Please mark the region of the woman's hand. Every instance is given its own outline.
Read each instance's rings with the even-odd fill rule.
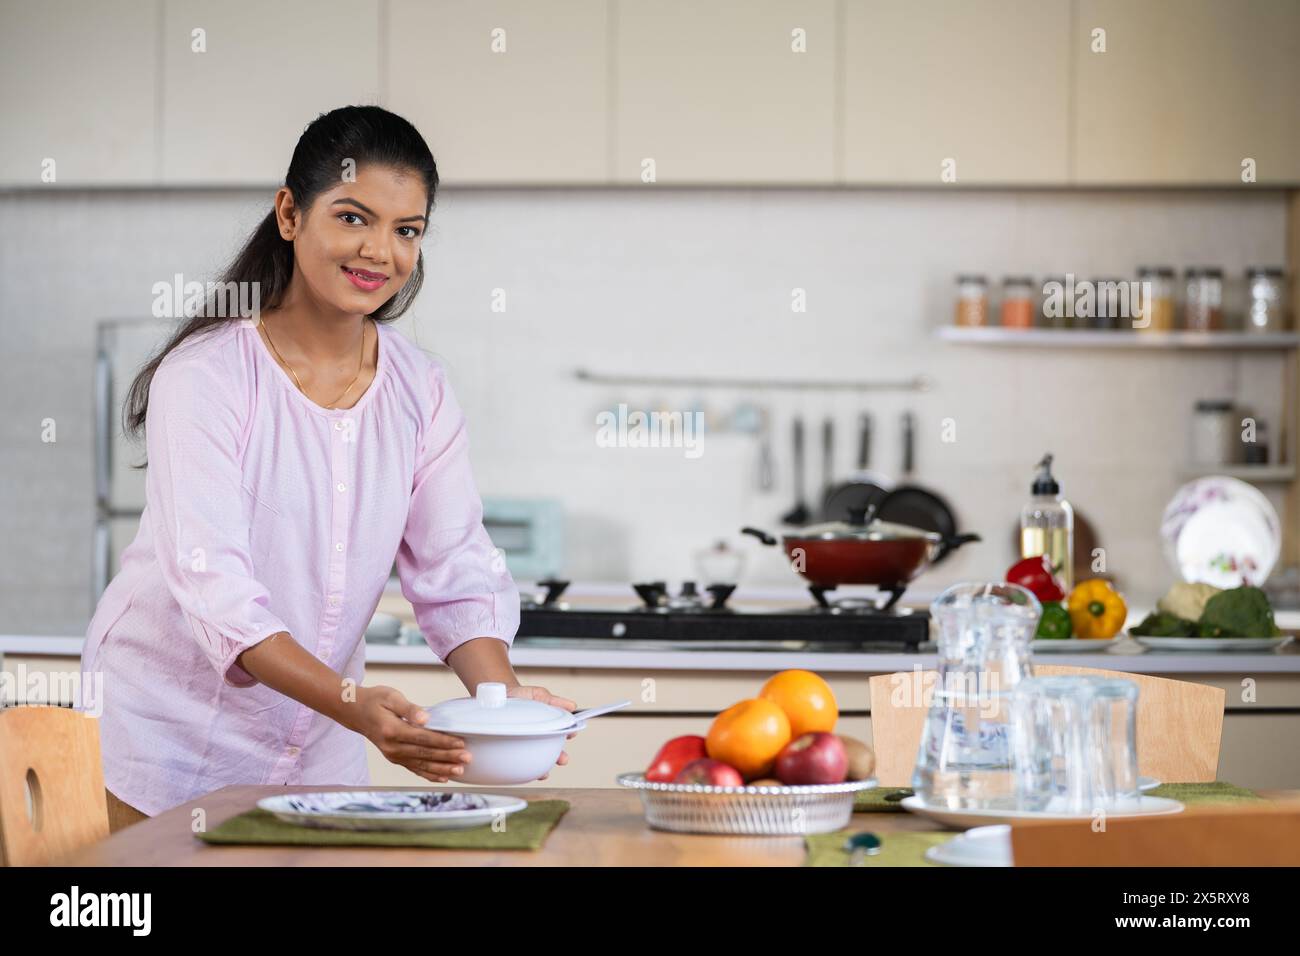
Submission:
[[[358,687],[356,703],[358,718],[353,728],[370,740],[390,762],[403,766],[422,777],[436,783],[443,783],[459,777],[470,758],[463,739],[423,728],[429,716],[423,709],[407,700],[397,689],[386,686]]]
[[[516,685],[507,689],[507,697],[536,700],[572,712],[576,709],[576,703],[572,700],[553,695],[544,688],[537,686]],[[567,752],[562,751],[556,761],[556,765],[565,765],[568,761]],[[537,779],[544,780],[550,776],[548,772]],[[576,734],[567,734],[566,739],[572,739]]]

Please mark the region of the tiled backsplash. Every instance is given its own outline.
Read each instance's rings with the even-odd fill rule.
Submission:
[[[663,190],[649,186],[622,190],[447,190],[439,198],[425,251],[428,274],[418,304],[398,327],[445,361],[469,418],[476,477],[484,496],[561,498],[567,509],[568,576],[578,580],[694,577],[694,552],[723,537],[748,557],[744,584],[796,584],[778,553],[736,533],[746,523],[773,529],[792,502],[789,443],[791,415],[802,412],[808,423],[807,486],[821,487],[820,422],[829,413],[837,422],[837,471],[851,469],[858,412],[876,416],[873,468],[897,475],[901,456],[899,418],[909,408],[917,414],[916,480],[942,492],[984,543],[964,549],[925,579],[926,591],[952,580],[1000,575],[1012,553],[1014,528],[1038,457],[1051,449],[1065,494],[1094,524],[1119,582],[1137,596],[1152,597],[1169,583],[1157,535],[1161,508],[1180,483],[1193,401],[1205,397],[1234,397],[1268,421],[1273,455],[1278,454],[1281,355],[995,349],[937,344],[932,329],[950,320],[955,272],[1131,277],[1138,264],[1221,265],[1227,273],[1283,261],[1285,224],[1282,193],[981,191]],[[0,195],[0,319],[7,360],[0,396],[6,411],[1,426],[0,633],[80,633],[93,609],[89,592],[93,512],[91,398],[94,321],[148,314],[154,282],[213,276],[268,207],[270,196],[245,192],[123,191]],[[675,449],[597,447],[596,413],[614,406],[690,408],[702,400],[724,412],[748,397],[772,406],[777,487],[767,494],[756,489],[756,441],[740,434],[706,434],[699,458]],[[579,367],[612,374],[783,379],[894,379],[925,372],[936,386],[925,394],[754,392],[591,385],[573,377]],[[57,443],[41,442],[42,420],[57,422]],[[805,289],[807,312],[791,311],[794,289]],[[944,419],[955,422],[957,441],[940,440]]]

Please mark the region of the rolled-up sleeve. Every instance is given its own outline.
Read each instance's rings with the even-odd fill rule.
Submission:
[[[419,446],[408,516],[396,563],[403,595],[411,602],[423,637],[440,661],[461,644],[476,637],[494,637],[511,645],[519,624],[519,592],[502,555],[492,543],[483,524],[482,503],[473,479],[469,456],[467,428],[464,415],[441,367],[431,362],[429,376],[433,407]]]
[[[239,449],[247,409],[241,411],[239,391],[213,370],[197,363],[163,363],[156,371],[150,386],[146,425],[146,503],[150,511],[158,560],[168,589],[183,611],[195,640],[220,675],[232,686],[249,687],[259,682],[235,662],[238,655],[272,634],[289,629],[270,609],[270,593],[254,576]]]

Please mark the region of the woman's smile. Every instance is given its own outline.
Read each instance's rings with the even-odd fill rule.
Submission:
[[[340,266],[341,270],[353,285],[365,291],[371,292],[379,289],[387,282],[389,277],[385,274],[373,272],[362,269],[352,269],[346,266]]]

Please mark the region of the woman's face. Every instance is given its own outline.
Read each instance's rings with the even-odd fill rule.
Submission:
[[[284,188],[276,197],[281,235],[294,242],[295,270],[318,305],[349,314],[372,314],[404,287],[416,266],[427,221],[425,214],[427,195],[421,178],[415,172],[368,164],[357,169],[354,182],[344,182],[318,195],[305,215],[294,206],[292,195]]]

